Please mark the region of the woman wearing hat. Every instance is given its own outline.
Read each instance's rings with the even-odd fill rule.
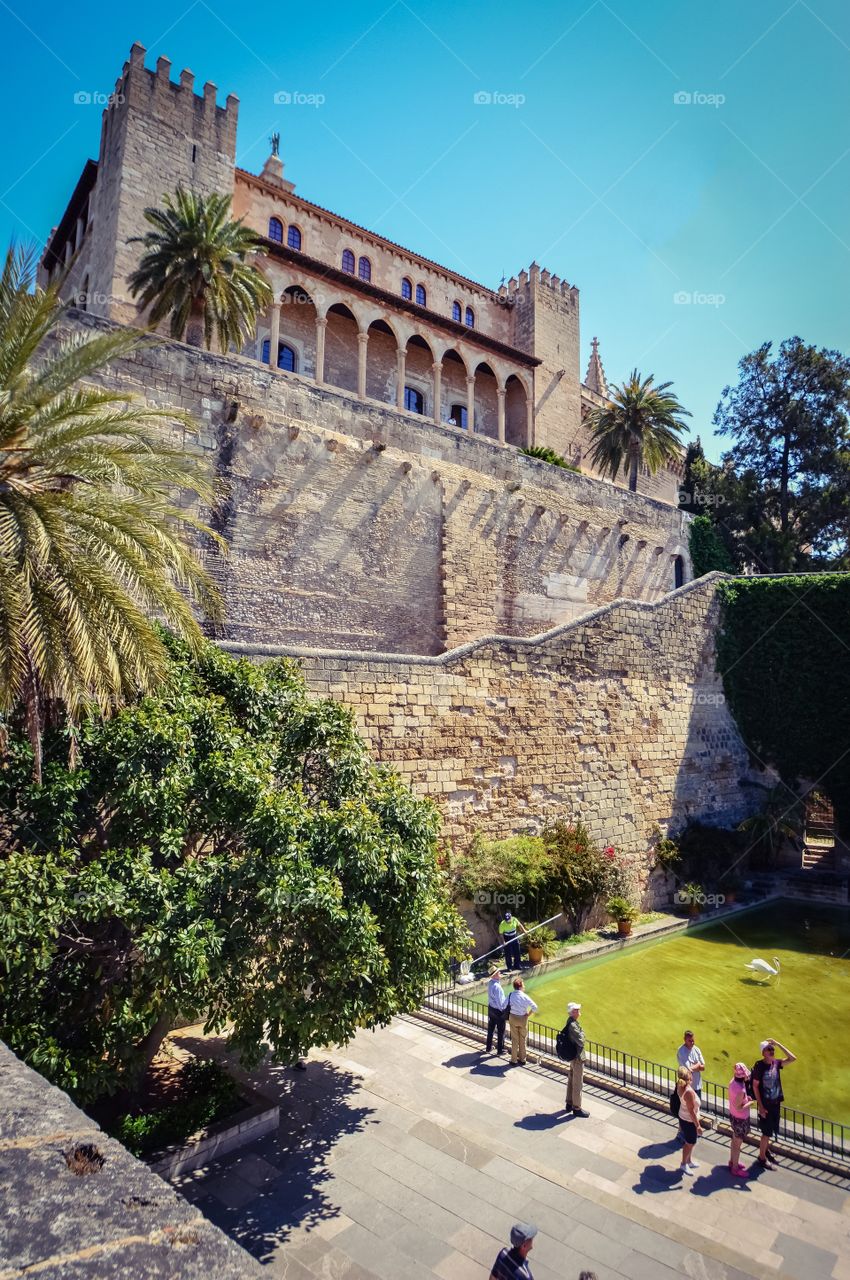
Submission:
[[[750,1072],[744,1063],[739,1062],[735,1065],[733,1077],[728,1086],[728,1098],[730,1121],[732,1129],[731,1156],[728,1167],[734,1177],[744,1178],[748,1177],[748,1171],[740,1164],[740,1154],[743,1140],[747,1137],[750,1129],[750,1108],[755,1105],[755,1099],[750,1096],[747,1087],[750,1077]]]

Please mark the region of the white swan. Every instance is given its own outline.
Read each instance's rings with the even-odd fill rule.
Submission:
[[[757,958],[744,966],[750,970],[761,974],[766,977],[770,977],[777,976],[780,972],[780,958],[774,957],[774,964],[770,965],[765,959]]]

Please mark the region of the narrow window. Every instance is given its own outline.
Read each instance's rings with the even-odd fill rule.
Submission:
[[[278,343],[278,351],[277,368],[286,371],[295,372],[297,368],[297,355],[293,348],[284,343]],[[270,339],[266,338],[262,344],[262,362],[268,364],[270,351]]]
[[[421,306],[426,306],[426,291],[424,286],[420,284],[417,284],[416,289],[416,303]]]
[[[468,412],[466,406],[459,404],[452,404],[450,414],[450,420],[456,426],[462,429],[466,430],[468,425]]]
[[[678,589],[684,585],[684,562],[682,556],[676,556],[674,560],[674,589]]]
[[[78,307],[84,311],[87,310],[89,287],[89,277],[87,276],[84,281],[82,291],[77,300]]]
[[[462,317],[462,310],[460,302],[454,301],[452,309],[452,319],[457,322],[460,322]]]
[[[268,237],[272,242],[279,243],[283,243],[283,226],[281,220],[275,217],[269,218],[268,233]]]
[[[262,347],[262,353],[261,358],[263,363],[269,364],[270,343],[270,339],[267,338],[263,340]]]
[[[424,414],[425,409],[424,398],[422,392],[415,388],[406,385],[404,395],[404,399],[405,407],[408,411],[419,414]]]
[[[403,278],[401,284],[401,295],[404,300],[412,300],[413,292],[412,282],[407,278]]]
[[[475,322],[474,310],[470,307],[467,307],[465,313],[465,323],[467,327],[474,328]]]
[[[293,225],[289,225],[287,233],[287,241],[288,247],[297,250],[301,250],[302,244],[302,237],[299,228]]]
[[[358,269],[359,278],[365,281],[371,281],[371,263],[367,256],[361,256],[359,260]]]
[[[192,155],[191,159],[193,164],[196,162],[197,156],[197,144],[193,144],[192,149]]]
[[[353,275],[355,272],[355,255],[350,249],[344,249],[342,256],[342,268],[343,272]]]

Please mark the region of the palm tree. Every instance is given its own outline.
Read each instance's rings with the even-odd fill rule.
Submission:
[[[737,830],[749,833],[753,838],[752,850],[759,850],[764,865],[772,869],[776,864],[778,853],[785,840],[797,841],[801,833],[802,806],[798,797],[783,783],[779,783],[767,790],[761,810],[742,821]]]
[[[652,475],[661,467],[677,458],[681,447],[678,435],[688,429],[682,418],[691,416],[668,389],[672,386],[671,381],[655,386],[653,374],[642,380],[636,368],[622,387],[614,387],[610,396],[612,405],[592,410],[587,419],[592,439],[590,455],[593,464],[615,481],[621,469],[628,470],[628,486],[630,491],[637,492],[639,464],[643,464]]]
[[[0,279],[0,736],[9,716],[23,709],[34,756],[36,778],[40,777],[41,735],[47,718],[62,709],[70,725],[94,706],[104,712],[123,699],[155,687],[167,667],[163,635],[153,618],[157,617],[195,646],[203,640],[191,605],[215,616],[220,611],[216,590],[184,538],[188,527],[210,532],[176,501],[178,489],[209,501],[213,494],[200,459],[166,442],[165,422],[192,423],[186,413],[150,408],[133,395],[82,381],[103,374],[106,364],[151,340],[132,330],[58,337],[55,331],[66,309],[59,297],[59,281],[45,290],[34,288],[34,254],[12,247],[8,250]]]
[[[173,196],[165,195],[163,208],[146,208],[143,215],[153,228],[141,237],[134,237],[130,243],[141,243],[145,250],[137,270],[128,278],[131,292],[149,312],[150,322],[154,327],[170,316],[170,336],[196,346],[211,347],[214,333],[223,352],[233,345],[239,351],[254,333],[258,312],[273,301],[272,289],[258,268],[246,260],[248,255],[265,253],[262,240],[239,219],[230,218],[231,198],[220,194],[202,195],[179,187]]]

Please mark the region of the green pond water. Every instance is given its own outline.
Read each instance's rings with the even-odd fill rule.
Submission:
[[[527,981],[526,988],[540,1007],[535,1019],[558,1029],[565,1023],[567,1001],[582,1003],[582,1024],[588,1038],[673,1067],[684,1028],[693,1029],[706,1062],[706,1078],[716,1084],[727,1084],[738,1059],[750,1066],[760,1057],[759,1040],[772,1036],[792,1050],[798,1058],[782,1075],[787,1105],[834,1120],[850,1124],[850,911],[782,901],[659,941],[631,946],[619,953],[568,966]],[[780,965],[780,976],[764,982],[744,967],[756,956]]]

